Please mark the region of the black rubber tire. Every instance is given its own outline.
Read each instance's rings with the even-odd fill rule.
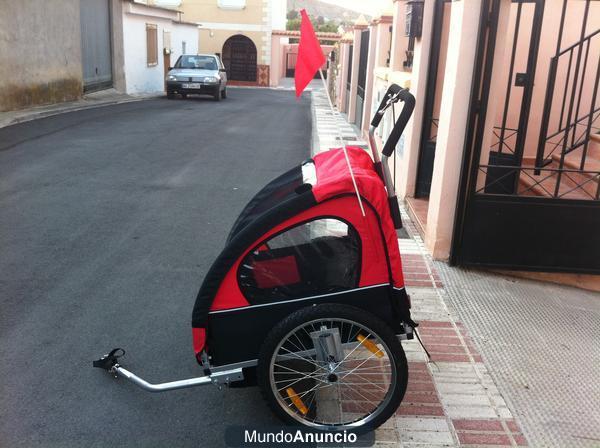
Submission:
[[[167,93],[167,99],[174,99],[175,97],[175,93],[172,91],[168,90]]]
[[[358,428],[353,426],[352,430],[358,433],[365,433],[376,429],[394,415],[403,398],[406,391],[408,379],[408,366],[404,351],[397,337],[389,326],[377,317],[361,309],[347,305],[331,304],[322,304],[301,309],[291,314],[273,328],[262,345],[258,360],[257,375],[257,381],[264,398],[276,416],[285,422],[296,426],[300,423],[292,417],[281,408],[271,389],[269,367],[274,352],[281,340],[291,331],[304,323],[317,319],[340,318],[351,320],[363,325],[376,334],[388,347],[395,362],[397,374],[396,386],[392,392],[392,398],[376,418]],[[334,428],[341,431],[351,429],[344,426]]]
[[[213,97],[216,102],[220,101],[221,99],[220,87],[218,87],[213,94]]]
[[[181,93],[181,95],[182,99],[186,99],[187,98],[187,94],[185,93]]]
[[[222,99],[226,99],[227,97],[227,93],[226,86],[221,92],[221,97]]]

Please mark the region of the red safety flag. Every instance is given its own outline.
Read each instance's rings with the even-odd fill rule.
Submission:
[[[295,82],[296,96],[299,97],[303,91],[313,78],[318,70],[327,61],[324,55],[309,18],[305,10],[302,8],[301,13],[302,18],[301,20],[300,39],[298,51],[298,55],[295,70]]]

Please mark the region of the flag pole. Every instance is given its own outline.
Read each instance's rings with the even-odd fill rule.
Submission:
[[[356,194],[362,215],[364,217],[366,216],[361,198],[356,181],[347,151],[346,147],[346,143],[343,138],[343,135],[339,127],[336,123],[336,128],[338,132],[338,135],[342,144],[342,148]],[[330,109],[335,117],[341,118],[340,113],[334,108],[324,76],[321,68],[319,68],[319,72],[328,101]]]

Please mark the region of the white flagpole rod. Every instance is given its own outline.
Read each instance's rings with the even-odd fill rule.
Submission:
[[[351,177],[361,211],[363,217],[366,217],[363,205],[357,185],[352,168],[350,162],[346,147],[346,143],[343,138],[341,130],[336,122],[336,127],[342,146],[345,158]],[[320,75],[328,101],[331,110],[335,117],[341,117],[340,113],[334,108],[327,86],[323,73],[321,68],[319,68]]]

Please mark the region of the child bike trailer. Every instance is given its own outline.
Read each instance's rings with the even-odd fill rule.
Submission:
[[[150,391],[157,392],[209,384],[239,386],[258,385],[271,409],[284,421],[316,429],[365,431],[375,429],[393,415],[403,398],[408,380],[407,364],[400,340],[413,337],[415,323],[411,320],[409,299],[404,288],[401,261],[396,231],[401,227],[399,211],[387,163],[414,108],[414,96],[393,84],[386,93],[372,121],[369,136],[372,157],[361,147],[348,147],[324,152],[281,175],[263,188],[245,207],[230,231],[225,247],[208,272],[198,294],[192,316],[193,349],[204,376],[159,384],[151,384],[124,368],[118,360],[125,352],[117,348],[93,363]],[[399,101],[403,101],[403,109],[383,149],[381,160],[375,142],[374,133],[385,111]]]

